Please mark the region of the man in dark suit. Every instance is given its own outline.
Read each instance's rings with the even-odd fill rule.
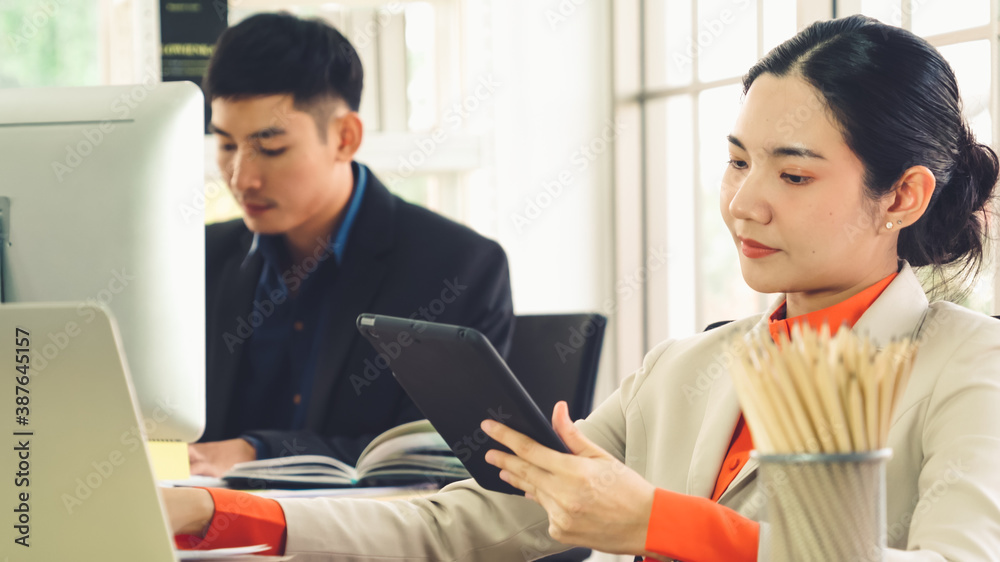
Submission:
[[[505,355],[514,324],[506,257],[499,245],[462,226],[392,195],[365,166],[352,160],[362,140],[363,127],[357,112],[362,86],[362,66],[352,46],[338,31],[320,21],[302,20],[286,14],[261,14],[250,18],[222,33],[204,81],[213,108],[212,128],[219,144],[218,164],[244,214],[243,219],[207,227],[207,427],[202,441],[189,447],[193,473],[219,475],[239,461],[296,454],[323,454],[354,463],[366,444],[381,431],[422,416],[392,376],[385,359],[399,351],[386,345],[378,352],[355,330],[355,318],[364,311],[475,327]]]

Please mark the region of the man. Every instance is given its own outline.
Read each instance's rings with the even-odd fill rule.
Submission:
[[[237,462],[297,454],[323,454],[354,463],[366,444],[379,433],[399,424],[423,417],[391,375],[385,361],[355,329],[355,318],[364,311],[474,327],[485,334],[503,355],[509,346],[513,320],[507,261],[501,246],[459,225],[392,195],[366,167],[352,160],[364,136],[358,113],[363,74],[357,52],[337,30],[319,21],[302,20],[287,14],[258,14],[222,33],[204,81],[212,108],[212,129],[218,142],[218,164],[243,212],[243,219],[207,227],[207,427],[202,442],[189,447],[193,473],[219,476]]]

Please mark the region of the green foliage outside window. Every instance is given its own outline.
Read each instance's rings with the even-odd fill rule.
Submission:
[[[0,87],[84,86],[101,84],[98,40],[100,3],[92,0],[0,0]]]

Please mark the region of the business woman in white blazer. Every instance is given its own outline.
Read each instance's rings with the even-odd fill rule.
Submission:
[[[720,209],[739,251],[743,277],[757,291],[781,294],[769,311],[690,338],[663,342],[648,353],[641,367],[589,417],[573,425],[559,405],[552,422],[574,454],[555,453],[496,423],[483,428],[517,454],[489,453],[508,481],[529,494],[522,498],[485,491],[470,481],[455,484],[428,498],[390,502],[355,499],[279,500],[287,534],[286,552],[301,560],[529,560],[576,544],[610,552],[666,558],[645,548],[656,487],[701,498],[711,496],[741,411],[727,371],[733,356],[727,347],[736,335],[766,330],[772,312],[791,318],[837,305],[896,272],[895,277],[852,326],[881,345],[906,336],[922,343],[888,436],[893,455],[886,470],[889,562],[1000,561],[1000,321],[946,302],[929,303],[911,266],[960,265],[973,272],[983,257],[984,211],[999,176],[996,153],[976,141],[962,118],[955,77],[938,52],[913,34],[860,16],[813,24],[759,61],[744,78],[745,101],[729,138],[730,162],[721,186]],[[214,513],[207,491],[185,490],[165,493],[175,531],[199,534]],[[759,520],[766,493],[756,486],[756,461],[748,462],[718,500],[748,520]],[[687,562],[709,562],[692,556]]]
[[[923,342],[888,438],[894,454],[887,467],[888,562],[1000,561],[1000,321],[945,302],[929,304],[911,267],[904,263],[900,273],[853,328],[881,344],[903,337],[917,337]],[[772,310],[687,339],[663,342],[646,355],[641,368],[625,380],[620,389],[577,426],[587,437],[655,486],[703,497],[710,495],[741,409],[726,369],[731,359],[728,343],[735,334],[767,329],[767,318]],[[466,480],[425,499],[389,502],[362,500],[279,500],[289,528],[286,553],[297,553],[295,560],[458,560],[507,561],[528,559],[568,548],[549,539],[547,514],[535,501],[485,490]],[[756,485],[757,462],[750,460],[719,500],[752,520],[758,518],[765,499]]]

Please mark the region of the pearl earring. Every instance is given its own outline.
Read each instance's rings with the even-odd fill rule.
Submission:
[[[891,221],[886,223],[886,227],[887,229],[891,229],[893,228],[893,224]]]

